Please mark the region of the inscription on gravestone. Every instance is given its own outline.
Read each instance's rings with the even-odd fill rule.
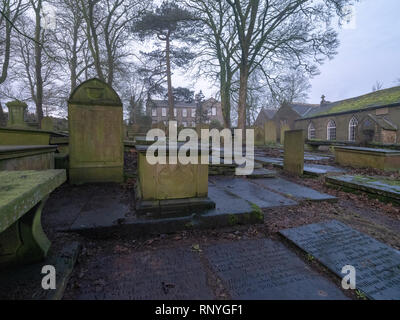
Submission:
[[[175,300],[200,299],[205,300],[214,299],[213,293],[207,286],[206,279],[206,275],[197,253],[192,252],[186,248],[179,248],[175,249],[166,249],[154,251],[138,252],[130,254],[114,255],[106,256],[102,262],[94,262],[90,269],[96,271],[93,279],[85,277],[80,285],[82,289],[80,293],[76,298],[81,299],[102,299],[141,300]],[[104,279],[103,286],[99,288],[94,285],[98,282],[98,279]]]
[[[242,241],[226,244],[219,244],[205,248],[205,255],[214,270],[223,281],[233,299],[264,299],[268,300],[283,299],[346,299],[343,293],[333,284],[312,270],[292,252],[280,243],[267,239]]]
[[[332,271],[342,278],[344,276],[341,272],[344,265],[353,265],[356,269],[356,288],[365,293],[371,299],[380,299],[384,300],[395,299],[400,299],[400,252],[368,236],[353,229],[338,221],[333,220],[327,222],[309,225],[297,228],[281,231],[280,233],[293,242],[302,249],[313,256]]]

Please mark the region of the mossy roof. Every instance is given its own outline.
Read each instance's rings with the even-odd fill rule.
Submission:
[[[356,97],[322,105],[316,108],[307,114],[305,118],[311,118],[319,116],[327,115],[351,111],[355,110],[356,111],[368,108],[375,107],[382,107],[398,103],[400,103],[400,86],[390,88],[381,90]]]

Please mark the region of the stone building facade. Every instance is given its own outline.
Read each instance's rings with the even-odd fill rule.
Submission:
[[[283,133],[287,130],[292,130],[301,129],[305,131],[305,138],[309,140],[338,141],[342,141],[362,143],[370,142],[389,144],[396,144],[400,143],[400,86],[373,92],[357,97],[334,102],[327,102],[323,99],[320,104],[301,104],[297,103],[283,104],[272,119],[276,128],[277,134],[277,141],[282,142]]]
[[[210,123],[213,121],[217,121],[221,124],[223,124],[223,118],[221,105],[222,104],[213,98],[204,101],[200,106],[195,102],[174,102],[174,117],[178,123],[178,126],[187,127],[194,127],[201,122]],[[153,124],[162,122],[166,125],[170,117],[168,115],[169,111],[168,100],[157,100],[149,99],[146,105],[147,114],[151,116]],[[200,118],[200,114],[205,115]]]
[[[370,142],[389,144],[393,144],[400,143],[400,87],[395,87],[367,94],[359,97],[326,104],[314,109],[307,115],[295,121],[295,129],[304,129],[306,138],[310,140],[345,141],[363,143]]]

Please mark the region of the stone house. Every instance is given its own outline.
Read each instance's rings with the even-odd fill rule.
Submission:
[[[369,142],[384,143],[389,144],[400,143],[400,86],[381,90],[357,97],[330,103],[322,103],[319,107],[313,108],[301,117],[295,120],[295,129],[302,129],[306,132],[305,136],[310,140],[322,140],[360,142],[362,143]]]
[[[276,128],[276,132],[277,130],[276,136],[278,141],[282,141],[281,135],[283,136],[284,131],[296,129],[295,122],[308,114],[313,108],[318,106],[313,104],[297,103],[284,103],[275,114],[272,119],[274,121]]]
[[[272,120],[277,111],[276,109],[272,109],[262,108],[254,124],[256,125],[254,126],[258,126],[262,127],[267,121]]]
[[[187,127],[195,127],[200,122],[199,118],[200,108],[198,104],[194,101],[190,102],[183,102],[175,101],[174,106],[174,117],[178,123],[178,126]],[[147,114],[151,116],[153,124],[162,122],[166,125],[169,118],[168,116],[169,108],[167,100],[160,100],[148,99],[146,106]],[[221,105],[222,104],[213,98],[204,101],[201,106],[202,113],[206,115],[206,120],[203,122],[209,123],[213,121],[217,121],[221,124],[223,124],[223,118]]]

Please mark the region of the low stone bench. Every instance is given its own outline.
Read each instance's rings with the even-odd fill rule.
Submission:
[[[400,170],[400,151],[396,150],[384,149],[380,149],[360,147],[343,147],[335,146],[335,154],[336,162],[341,165],[356,167],[367,168],[374,168],[383,170],[388,171],[396,171]]]
[[[41,223],[41,213],[48,196],[58,187],[66,181],[66,174],[65,170],[47,170],[45,171],[0,171],[0,267],[3,267],[18,264],[32,263],[40,261],[46,257],[51,244],[44,232]]]
[[[55,153],[57,149],[57,146],[51,146],[45,145],[43,146],[0,146],[0,170],[8,171],[12,171],[16,170],[20,171],[33,170],[45,170],[54,169],[55,157]]]

